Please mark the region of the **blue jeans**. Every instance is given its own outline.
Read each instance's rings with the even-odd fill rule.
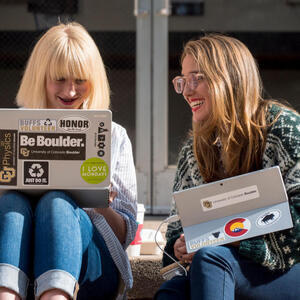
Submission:
[[[168,299],[177,300],[191,299],[194,300],[217,300],[221,299],[230,300],[237,299],[276,300],[295,300],[300,299],[300,286],[299,282],[300,274],[300,264],[295,265],[292,269],[285,273],[272,272],[261,266],[243,257],[238,254],[238,249],[234,247],[218,246],[214,247],[205,247],[199,250],[194,256],[188,276],[177,276],[166,282],[161,286],[155,297],[156,300]]]
[[[54,288],[61,289],[72,297],[75,296],[79,285],[78,299],[109,299],[115,296],[119,281],[119,274],[106,245],[102,237],[91,222],[87,214],[74,203],[66,193],[59,191],[52,191],[45,194],[36,204],[29,200],[22,194],[15,192],[9,192],[3,195],[0,200],[0,286],[9,288],[25,299],[30,282],[34,282],[34,294],[38,297],[44,292]]]

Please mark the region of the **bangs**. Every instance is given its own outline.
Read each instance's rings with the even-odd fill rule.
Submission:
[[[91,76],[89,70],[92,69],[90,65],[89,61],[83,51],[79,48],[67,46],[62,49],[56,49],[52,55],[51,59],[49,61],[49,69],[48,67],[49,72],[48,74],[51,80],[58,80],[64,78],[71,78],[83,80],[90,80]]]

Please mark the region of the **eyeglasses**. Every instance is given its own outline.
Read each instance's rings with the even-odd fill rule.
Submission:
[[[175,91],[179,94],[182,94],[186,86],[189,87],[190,90],[194,91],[197,87],[200,82],[204,80],[204,75],[200,73],[192,73],[185,77],[183,76],[178,76],[176,77],[172,80]]]

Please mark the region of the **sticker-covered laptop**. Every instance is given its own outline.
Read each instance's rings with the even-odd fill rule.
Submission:
[[[28,194],[39,195],[50,189],[64,190],[70,193],[76,202],[82,207],[106,207],[108,202],[110,179],[111,131],[111,112],[107,110],[47,109],[0,109],[0,192],[11,189],[18,190]]]
[[[279,167],[275,167],[269,168],[233,177],[177,192],[173,194],[184,231],[187,250],[188,253],[194,252],[203,247],[221,245],[293,227],[287,195]]]

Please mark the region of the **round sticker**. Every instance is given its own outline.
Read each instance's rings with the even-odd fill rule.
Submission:
[[[250,229],[251,225],[249,220],[244,218],[235,218],[226,223],[224,230],[227,235],[231,237],[239,237],[245,235]]]
[[[257,220],[257,225],[262,227],[265,226],[270,225],[278,221],[281,216],[281,212],[278,210],[274,210],[267,212],[260,216]]]
[[[87,183],[92,184],[98,184],[104,181],[107,177],[109,173],[109,171],[108,166],[105,161],[97,157],[93,157],[95,158],[90,158],[83,162],[81,166],[80,173],[81,171],[81,176]]]

